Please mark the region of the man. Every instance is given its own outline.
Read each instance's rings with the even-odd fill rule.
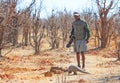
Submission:
[[[70,37],[71,39],[71,37],[74,38],[74,50],[76,53],[77,63],[79,68],[80,67],[81,69],[80,60],[80,53],[82,57],[82,69],[85,69],[85,54],[84,54],[87,50],[87,45],[86,44],[88,43],[90,35],[90,31],[88,26],[86,22],[80,19],[80,14],[78,12],[74,12],[74,18],[75,20],[72,24],[72,29]]]

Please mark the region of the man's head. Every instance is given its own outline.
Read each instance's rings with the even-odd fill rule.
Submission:
[[[75,19],[76,20],[80,19],[80,14],[78,12],[74,12],[73,14]]]

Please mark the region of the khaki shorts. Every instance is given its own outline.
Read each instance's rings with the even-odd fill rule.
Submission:
[[[87,45],[85,39],[81,40],[75,40],[74,43],[74,52],[86,52],[87,50]]]

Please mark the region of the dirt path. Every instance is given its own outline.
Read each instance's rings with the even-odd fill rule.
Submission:
[[[86,71],[90,72],[92,74],[88,74],[78,73],[78,75],[71,75],[73,74],[68,75],[68,73],[54,74],[53,73],[51,77],[45,77],[43,73],[49,71],[51,66],[55,66],[65,68],[72,64],[72,65],[76,65],[76,59],[75,55],[71,50],[59,49],[60,50],[47,51],[41,55],[35,56],[34,55],[30,56],[26,55],[28,56],[21,55],[23,56],[16,55],[12,56],[10,55],[5,59],[0,61],[0,83],[120,83],[120,62],[111,62],[115,60],[115,58],[104,58],[99,56],[95,56],[90,54],[86,54]],[[24,54],[23,52],[22,54]]]

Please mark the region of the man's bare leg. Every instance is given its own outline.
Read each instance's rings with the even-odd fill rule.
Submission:
[[[85,56],[84,52],[81,52],[82,60],[82,69],[86,68],[85,67]]]
[[[82,67],[80,65],[80,54],[81,53],[77,52],[76,55],[78,67]]]

